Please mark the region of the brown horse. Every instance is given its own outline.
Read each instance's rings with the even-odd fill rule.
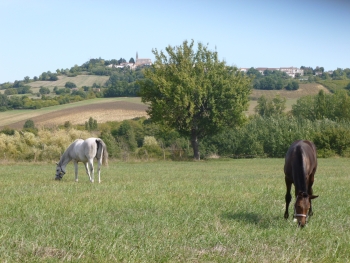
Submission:
[[[286,207],[284,218],[286,219],[289,217],[288,208],[292,198],[290,193],[292,184],[294,184],[296,201],[294,207],[294,218],[296,218],[299,226],[304,227],[307,221],[307,217],[313,215],[311,203],[311,199],[319,197],[313,195],[312,185],[314,181],[314,177],[317,167],[316,147],[312,142],[305,140],[299,140],[292,143],[286,154],[284,170],[285,176],[285,181],[287,190],[285,195]]]

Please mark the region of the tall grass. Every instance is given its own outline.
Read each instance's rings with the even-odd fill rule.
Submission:
[[[1,178],[0,183],[0,262],[7,262],[222,262],[346,262],[350,260],[350,233],[347,229],[350,225],[348,191],[350,187],[349,159],[319,159],[319,168],[315,176],[314,193],[320,196],[313,201],[314,215],[304,229],[298,228],[291,218],[287,221],[283,218],[285,189],[283,171],[283,159],[266,159],[222,160],[194,162],[143,162],[133,163],[111,162],[109,167],[102,167],[102,184],[90,184],[80,164],[80,183],[74,183],[74,168],[72,164],[68,165],[66,174],[61,182],[53,181],[55,164],[35,163],[1,164],[0,169]]]

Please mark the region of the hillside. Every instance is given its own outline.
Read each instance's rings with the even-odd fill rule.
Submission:
[[[63,125],[65,121],[70,121],[72,125],[79,124],[83,124],[91,117],[97,120],[98,124],[109,121],[121,121],[127,119],[131,119],[136,117],[147,116],[146,112],[147,106],[142,103],[140,98],[105,98],[101,99],[86,100],[74,103],[44,108],[36,110],[16,110],[0,112],[0,129],[6,127],[19,129],[23,127],[24,122],[29,119],[32,119],[37,127],[50,127],[59,125]],[[278,94],[287,98],[286,111],[291,110],[292,105],[301,97],[307,95],[316,95],[321,89],[328,93],[330,92],[319,84],[312,83],[308,84],[300,84],[300,89],[296,91],[276,90],[252,90],[251,99],[247,115],[254,114],[254,109],[257,104],[257,98],[263,95],[269,97],[273,97]],[[102,81],[106,77],[90,76],[79,76],[68,78],[71,82],[76,81],[76,83],[86,83],[89,81]],[[61,83],[68,77],[63,77],[59,80],[54,82],[44,81],[33,82],[39,83],[51,88],[53,83]]]
[[[295,91],[279,90],[253,90],[250,97],[251,100],[247,114],[254,114],[254,108],[256,107],[257,103],[257,99],[263,95],[269,98],[272,98],[278,95],[287,99],[286,104],[286,111],[290,111],[292,109],[292,105],[295,104],[298,98],[309,95],[314,95],[318,94],[319,91],[322,90],[326,93],[330,93],[328,89],[327,89],[323,86],[317,83],[308,83],[306,84],[299,84],[299,89]]]
[[[59,88],[63,88],[65,86],[66,82],[70,82],[74,83],[78,87],[88,86],[91,87],[95,83],[99,85],[104,85],[105,83],[109,78],[109,76],[86,75],[79,75],[74,77],[70,77],[63,75],[59,76],[57,81],[37,81],[29,83],[31,87],[33,92],[37,92],[41,86],[46,87],[52,89],[56,86]]]
[[[120,121],[137,117],[147,116],[146,112],[147,106],[141,102],[140,98],[111,98],[107,99],[99,99],[87,100],[74,103],[50,107],[44,108],[37,110],[15,110],[3,112],[0,112],[0,129],[6,127],[17,129],[22,129],[26,120],[30,119],[34,121],[36,127],[52,127],[62,125],[67,121],[74,125],[79,124],[84,124],[91,117],[97,120],[98,123],[103,123],[109,121]]]

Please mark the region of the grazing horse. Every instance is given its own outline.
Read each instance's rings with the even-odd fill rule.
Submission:
[[[313,214],[310,200],[319,197],[313,195],[312,185],[314,181],[314,177],[317,167],[316,147],[312,142],[305,140],[299,140],[292,143],[286,154],[284,170],[285,176],[285,181],[287,190],[285,195],[286,207],[284,218],[286,219],[289,217],[288,208],[292,198],[290,193],[292,184],[294,184],[296,201],[294,207],[294,217],[298,221],[298,225],[302,227],[306,224],[308,216]]]
[[[75,140],[66,150],[61,157],[59,162],[57,163],[56,172],[56,176],[55,180],[61,180],[63,176],[66,172],[66,166],[72,159],[75,167],[75,181],[78,182],[78,162],[83,162],[85,166],[87,175],[88,175],[91,182],[94,182],[94,170],[93,161],[95,157],[98,161],[98,177],[99,183],[101,182],[100,177],[100,165],[108,163],[108,155],[107,148],[105,144],[102,139],[98,138],[89,138],[85,140],[79,139]]]

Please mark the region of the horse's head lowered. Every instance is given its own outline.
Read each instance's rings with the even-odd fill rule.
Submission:
[[[65,171],[61,165],[60,163],[55,163],[57,164],[56,169],[56,175],[55,180],[61,180],[66,172]]]
[[[318,197],[319,196],[311,195],[306,194],[308,193],[302,192],[300,191],[297,196],[296,199],[294,210],[295,211],[294,216],[295,217],[297,221],[299,226],[304,227],[307,221],[311,204],[310,200]]]

